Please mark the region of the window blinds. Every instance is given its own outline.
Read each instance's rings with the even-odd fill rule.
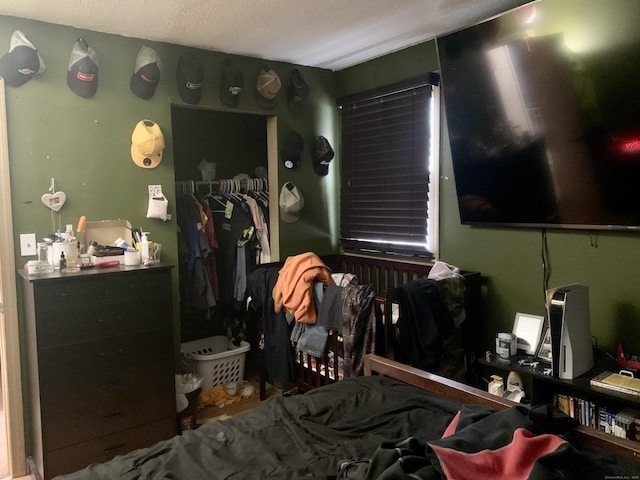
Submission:
[[[429,76],[346,98],[340,100],[342,128],[341,163],[341,240],[345,250],[366,250],[426,255],[427,216],[429,174],[428,167],[430,147],[430,111],[433,81],[438,75],[430,74]]]

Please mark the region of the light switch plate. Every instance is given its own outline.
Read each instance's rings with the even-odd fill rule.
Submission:
[[[160,185],[148,185],[149,195],[150,198],[160,198],[163,196],[162,191],[162,186]]]
[[[21,256],[33,256],[37,255],[36,244],[36,237],[35,233],[31,233],[27,234],[20,234]]]

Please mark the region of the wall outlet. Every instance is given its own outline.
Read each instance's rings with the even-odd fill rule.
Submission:
[[[28,234],[20,234],[21,256],[33,256],[37,255],[36,244],[36,233],[30,233]]]
[[[163,196],[162,191],[162,186],[160,185],[148,185],[149,195],[150,198],[160,198]]]

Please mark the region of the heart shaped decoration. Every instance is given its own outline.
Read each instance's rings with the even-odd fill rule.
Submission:
[[[66,200],[66,194],[61,191],[51,194],[43,194],[41,198],[42,202],[46,206],[50,209],[56,212],[60,210],[64,204]]]

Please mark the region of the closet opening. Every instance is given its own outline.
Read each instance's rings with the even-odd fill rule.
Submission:
[[[277,180],[277,120],[272,116],[222,111],[194,107],[172,106],[172,133],[176,190],[176,210],[178,229],[178,270],[180,290],[180,342],[184,343],[212,336],[226,335],[236,342],[247,341],[252,346],[247,355],[247,367],[250,371],[257,364],[258,346],[257,320],[242,301],[245,276],[255,264],[279,261],[278,237]]]

